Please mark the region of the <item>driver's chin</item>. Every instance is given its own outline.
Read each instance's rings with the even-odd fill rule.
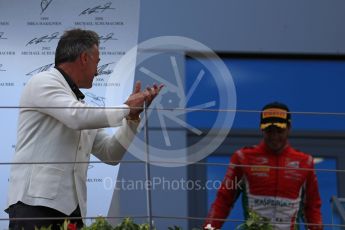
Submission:
[[[283,148],[283,144],[281,143],[269,143],[269,145],[268,145],[272,151],[277,152],[278,152]]]

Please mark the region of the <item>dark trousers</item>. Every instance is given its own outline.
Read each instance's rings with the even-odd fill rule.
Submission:
[[[60,226],[64,223],[64,219],[67,219],[71,217],[81,217],[79,206],[77,208],[72,214],[68,216],[54,209],[42,206],[33,206],[25,204],[21,202],[19,202],[10,206],[8,210],[9,218],[44,218],[46,219],[25,220],[10,220],[9,225],[9,230],[34,230],[36,226],[38,229],[44,226],[47,227],[51,225],[51,230],[60,230]],[[72,223],[76,223],[78,228],[79,229],[83,227],[82,219],[71,219],[70,222]],[[47,219],[51,217],[65,218],[63,219]]]

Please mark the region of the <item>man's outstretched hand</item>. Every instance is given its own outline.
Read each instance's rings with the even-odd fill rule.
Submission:
[[[153,86],[147,86],[145,90],[141,91],[141,82],[137,81],[135,84],[134,90],[125,103],[126,104],[130,107],[130,112],[127,117],[127,119],[132,120],[139,120],[139,114],[143,111],[144,103],[146,103],[146,106],[149,106],[157,95],[158,95],[160,91],[164,86],[162,84],[158,86],[157,84],[153,84]]]

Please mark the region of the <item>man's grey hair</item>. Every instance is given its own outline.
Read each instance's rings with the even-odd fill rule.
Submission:
[[[57,66],[62,63],[75,61],[80,55],[83,52],[87,51],[95,45],[99,46],[99,37],[97,33],[93,31],[89,30],[76,29],[72,29],[64,32],[59,41],[56,49],[55,58],[55,65]]]

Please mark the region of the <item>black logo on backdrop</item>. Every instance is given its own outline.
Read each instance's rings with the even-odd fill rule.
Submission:
[[[48,64],[37,68],[30,72],[25,75],[29,76],[32,76],[41,72],[49,70],[52,66],[53,68],[54,63],[50,63],[52,64]]]
[[[108,34],[103,36],[99,36],[100,41],[104,43],[105,43],[110,40],[118,40],[118,39],[113,37],[114,35],[114,33],[110,33]]]
[[[8,39],[4,37],[5,32],[4,34],[4,32],[0,32],[0,40],[1,40]]]
[[[41,0],[41,16],[45,10],[46,10],[53,0]]]
[[[34,38],[29,41],[26,45],[26,46],[31,45],[35,45],[41,43],[48,43],[52,41],[52,40],[56,40],[59,39],[59,32],[55,32],[50,35],[45,35],[41,37],[38,38]]]
[[[98,68],[97,74],[98,72],[98,76],[103,75],[109,75],[114,71],[108,68],[108,66],[109,68],[111,64],[114,64],[114,62],[110,62],[112,63],[108,63],[100,66]]]
[[[86,95],[86,96],[90,98],[92,103],[102,107],[106,106],[105,105],[105,97],[98,96],[90,92],[88,92],[84,94]]]
[[[92,8],[88,8],[82,11],[79,15],[79,16],[84,15],[88,15],[96,13],[102,13],[106,11],[107,10],[115,10],[115,8],[111,8],[112,2],[108,2],[103,5],[99,5]]]

